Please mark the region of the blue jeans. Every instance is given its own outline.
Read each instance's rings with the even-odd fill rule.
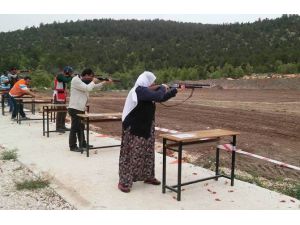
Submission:
[[[9,107],[9,112],[12,112],[14,107],[11,97],[7,92],[8,105]]]
[[[12,118],[16,118],[18,112],[19,114],[20,112],[21,117],[26,117],[25,113],[23,109],[23,104],[17,104],[17,102],[14,97],[10,96],[11,100],[12,100],[13,106]]]
[[[7,101],[9,108],[9,112],[12,112],[13,110],[13,103],[11,99],[11,95],[10,97],[9,93],[5,93],[4,92],[3,97],[7,99]]]

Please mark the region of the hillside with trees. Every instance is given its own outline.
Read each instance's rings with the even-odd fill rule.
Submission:
[[[159,20],[115,20],[109,19],[78,21],[67,21],[63,23],[42,24],[38,27],[32,27],[11,32],[0,33],[0,70],[7,70],[13,66],[22,69],[34,69],[34,74],[39,80],[39,84],[43,85],[47,83],[51,75],[67,64],[79,71],[86,67],[90,67],[99,73],[110,74],[123,80],[122,88],[128,88],[139,73],[145,70],[155,71],[159,81],[166,82],[177,79],[184,80],[194,80],[210,78],[230,77],[237,78],[246,74],[257,73],[300,73],[300,15],[284,15],[279,18],[271,20],[267,19],[249,23],[222,24],[218,25],[194,23],[187,23]]]

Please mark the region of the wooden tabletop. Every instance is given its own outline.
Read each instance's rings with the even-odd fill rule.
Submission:
[[[195,131],[185,132],[173,134],[163,134],[159,135],[160,137],[165,138],[172,141],[181,142],[191,142],[196,141],[201,139],[210,138],[217,138],[221,137],[237,135],[241,133],[233,131],[221,129],[213,129],[211,130],[205,130]]]
[[[4,93],[5,92],[7,93],[11,90],[9,89],[1,89],[0,87],[0,92]]]
[[[104,118],[115,119],[113,118],[117,119],[121,119],[122,115],[122,113],[88,113],[84,114],[77,114],[79,117],[84,118],[93,118],[91,119],[96,118],[94,119],[99,118]]]
[[[32,98],[34,99],[15,99],[18,100],[22,100],[22,103],[51,103],[52,101],[52,99],[36,99]]]
[[[33,97],[28,95],[25,95],[21,97],[13,97],[18,100],[25,99],[35,99]]]
[[[66,107],[69,105],[67,104],[63,104],[53,103],[49,103],[51,104],[46,104],[43,106],[54,107],[60,107],[58,106],[62,107]]]

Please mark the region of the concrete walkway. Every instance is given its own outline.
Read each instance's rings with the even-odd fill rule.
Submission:
[[[70,203],[79,209],[300,209],[300,201],[290,197],[244,182],[236,180],[235,186],[231,187],[227,179],[222,178],[217,181],[212,180],[183,187],[181,203],[175,200],[176,193],[167,191],[166,195],[161,193],[161,186],[157,187],[139,182],[135,183],[130,193],[122,193],[117,189],[118,177],[119,148],[91,150],[89,159],[85,154],[70,152],[68,148],[68,132],[64,134],[51,133],[49,138],[42,136],[42,121],[22,121],[21,125],[11,121],[9,115],[5,116],[0,115],[0,144],[9,149],[18,148],[19,160],[37,174],[45,175],[50,177],[52,187]],[[183,166],[183,182],[213,175],[214,172],[186,163]],[[100,137],[95,133],[91,131],[90,143],[95,145],[118,144],[119,140],[108,137]],[[170,163],[175,159],[167,158],[167,184],[176,184],[177,164]],[[156,177],[161,180],[162,168],[162,155],[156,153]],[[55,124],[50,124],[52,130]]]

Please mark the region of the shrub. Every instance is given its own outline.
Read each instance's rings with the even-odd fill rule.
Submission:
[[[282,64],[277,67],[277,72],[280,73],[284,74],[289,73],[297,73],[298,70],[297,65],[298,64],[289,63],[287,64]]]
[[[6,150],[1,153],[1,159],[4,160],[16,160],[17,158],[17,150],[15,149],[11,150]]]
[[[41,70],[35,70],[31,75],[32,81],[31,83],[31,87],[42,88],[46,87],[49,88],[53,86],[53,83],[54,77],[50,74],[45,71]]]
[[[21,190],[25,189],[30,190],[38,189],[47,187],[49,185],[49,181],[47,180],[41,179],[43,178],[39,178],[35,180],[26,180],[22,182],[17,182],[16,185],[17,190]]]

